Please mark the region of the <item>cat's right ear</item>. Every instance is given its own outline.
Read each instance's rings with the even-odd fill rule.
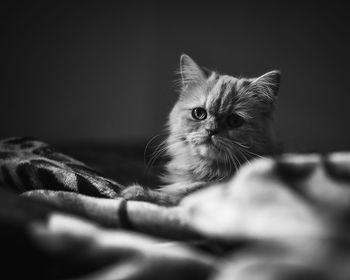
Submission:
[[[204,72],[201,68],[201,67],[197,65],[191,57],[185,54],[182,54],[180,58],[180,70],[182,87],[185,88],[192,85],[199,85],[205,82],[206,78],[206,76]]]
[[[278,93],[281,77],[281,72],[277,70],[273,70],[257,78],[253,79],[252,84],[259,93],[267,98],[267,99],[274,100]]]

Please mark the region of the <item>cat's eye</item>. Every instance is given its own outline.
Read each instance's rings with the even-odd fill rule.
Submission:
[[[203,120],[207,117],[207,113],[205,109],[200,107],[196,107],[198,108],[194,108],[191,113],[193,118],[197,120]]]
[[[244,119],[240,116],[236,114],[234,114],[230,115],[227,119],[227,122],[230,127],[233,128],[237,128],[243,125],[244,121]]]

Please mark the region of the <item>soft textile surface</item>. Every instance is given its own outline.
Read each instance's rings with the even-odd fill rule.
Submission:
[[[21,192],[34,189],[66,190],[99,197],[106,197],[113,198],[118,196],[118,193],[123,186],[113,181],[103,177],[80,161],[59,152],[49,145],[38,140],[27,138],[11,138],[0,141],[0,156],[1,172],[0,177],[4,183],[16,191]]]
[[[84,178],[93,182],[94,190],[103,190],[95,197],[90,193],[80,194],[85,185],[76,184],[76,180],[62,180],[67,173],[71,178],[81,174],[67,165],[66,156],[56,152],[56,157],[51,156],[50,161],[56,168],[48,167],[49,174],[60,174],[48,182],[75,182],[75,187],[60,190],[44,184],[27,186],[23,182],[23,173],[15,171],[25,162],[26,170],[30,170],[31,183],[47,177],[37,177],[46,166],[42,161],[40,166],[33,159],[32,151],[24,154],[22,149],[32,141],[23,140],[11,144],[12,152],[8,148],[1,148],[0,159],[2,186],[9,190],[0,192],[0,213],[1,241],[3,271],[9,270],[14,279],[25,271],[27,278],[44,279],[236,279],[242,280],[271,279],[350,279],[349,263],[350,259],[349,225],[350,203],[350,153],[344,152],[325,155],[315,154],[302,155],[292,154],[273,159],[269,158],[259,159],[247,164],[227,183],[214,185],[190,195],[177,206],[168,208],[145,202],[125,200],[117,196],[122,186],[85,168]],[[46,161],[48,154],[42,154],[34,159]],[[106,188],[113,190],[113,198],[106,196]],[[64,160],[57,155],[64,156]]]

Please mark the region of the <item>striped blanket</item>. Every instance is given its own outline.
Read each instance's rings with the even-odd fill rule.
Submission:
[[[258,159],[243,166],[229,182],[214,185],[189,195],[176,207],[165,207],[143,201],[127,201],[118,195],[124,186],[95,171],[83,163],[57,151],[43,142],[25,138],[13,138],[0,141],[0,240],[2,255],[2,274],[13,280],[24,276],[29,279],[209,279],[217,280],[236,279],[242,280],[350,279],[350,244],[348,237],[350,210],[350,153],[342,152],[326,154],[285,154],[276,158]]]

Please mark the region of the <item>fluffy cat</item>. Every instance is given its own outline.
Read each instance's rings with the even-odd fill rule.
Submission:
[[[180,61],[181,86],[178,100],[170,113],[168,124],[169,135],[166,141],[166,151],[171,160],[166,164],[166,173],[162,178],[166,185],[156,190],[147,189],[137,185],[131,186],[124,190],[122,194],[126,199],[146,200],[168,205],[177,204],[185,195],[211,183],[228,180],[243,163],[256,156],[271,155],[279,152],[279,145],[273,125],[273,114],[280,81],[280,71],[272,71],[256,78],[238,78],[208,70],[199,66],[187,55],[182,55]]]

